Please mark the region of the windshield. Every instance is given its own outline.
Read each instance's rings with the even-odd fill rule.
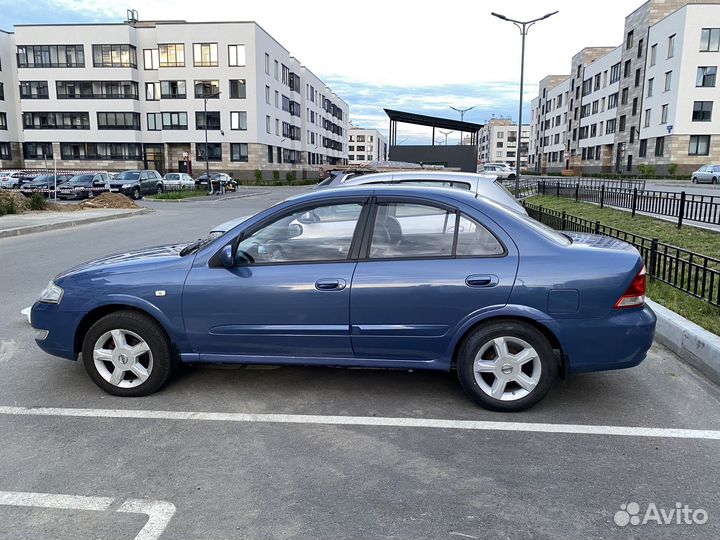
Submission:
[[[180,179],[180,177],[178,173],[169,173],[165,175],[165,179],[168,180],[176,180]]]
[[[94,175],[79,175],[72,177],[69,181],[69,183],[74,184],[86,184],[92,182]]]
[[[30,182],[28,183],[31,184],[39,184],[44,183],[51,182],[55,181],[53,175],[43,175],[37,177]]]
[[[140,171],[126,171],[121,173],[114,179],[117,180],[135,180],[139,179],[140,173]]]

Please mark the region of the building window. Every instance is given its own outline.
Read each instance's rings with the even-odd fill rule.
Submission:
[[[159,67],[185,67],[185,63],[184,44],[162,44],[158,45],[159,57]]]
[[[162,129],[162,124],[161,113],[147,113],[147,131],[158,131]]]
[[[231,130],[247,130],[247,111],[234,111],[230,113],[231,125]]]
[[[231,143],[230,145],[231,161],[240,162],[248,162],[248,143]]]
[[[270,116],[266,116],[266,132],[267,134],[271,134],[271,118]]]
[[[162,130],[188,130],[188,121],[186,112],[162,112]]]
[[[5,112],[0,112],[0,130],[7,130],[7,116]]]
[[[193,62],[195,67],[218,67],[218,43],[193,43]]]
[[[137,143],[61,143],[60,147],[62,159],[89,160],[138,160],[142,158],[141,144]]]
[[[99,45],[92,45],[93,57],[93,67],[132,68],[136,68],[137,64],[136,47],[128,44],[103,44]]]
[[[207,161],[222,161],[222,150],[221,143],[208,143],[207,144],[202,143],[197,143],[196,146],[196,161],[206,161],[205,156],[207,146]]]
[[[661,117],[660,124],[667,124],[668,110],[668,104],[663,104],[661,110]]]
[[[159,60],[158,49],[143,49],[144,70],[154,70],[158,69],[159,65]]]
[[[8,160],[12,159],[12,157],[10,143],[6,142],[0,142],[0,160]]]
[[[618,94],[617,92],[608,96],[608,110],[612,109],[617,108],[618,100]]]
[[[83,45],[28,45],[26,46],[17,46],[17,60],[19,68],[51,68],[68,67],[70,68],[85,67],[84,53],[84,49]]]
[[[638,99],[636,96],[634,99],[633,97],[632,114],[634,117],[637,113],[638,107]]]
[[[97,116],[98,130],[108,129],[129,130],[140,130],[140,113],[132,112],[98,112]]]
[[[655,150],[654,155],[658,157],[659,157],[663,156],[664,152],[664,137],[657,137],[655,141]]]
[[[701,66],[697,68],[696,83],[696,87],[715,87],[715,83],[716,77],[717,66]]]
[[[626,49],[628,50],[632,48],[633,46],[633,38],[634,32],[630,30],[627,34],[626,41]]]
[[[56,81],[56,93],[58,99],[139,99],[138,83],[134,81]]]
[[[266,104],[270,105],[270,87],[266,85],[265,88],[265,98]]]
[[[700,52],[715,52],[720,51],[720,28],[703,28],[701,32],[701,37]]]
[[[693,106],[692,121],[707,122],[711,121],[712,114],[713,102],[711,101],[695,101]]]
[[[628,101],[629,89],[627,88],[623,88],[621,94],[621,105],[627,105]]]
[[[207,130],[220,130],[221,128],[220,111],[209,111],[206,113],[202,111],[198,111],[195,113],[196,117],[196,129],[201,130],[205,130],[205,118],[207,118]]]
[[[645,157],[647,153],[647,139],[643,139],[639,141],[639,157]]]
[[[273,151],[273,146],[268,145],[267,149],[268,163],[273,163],[274,152]]]
[[[654,78],[650,78],[649,80],[648,78],[647,91],[647,97],[652,97],[653,93],[654,83]]]
[[[194,80],[194,92],[195,98],[201,98],[218,99],[220,92],[218,80]]]
[[[246,79],[238,79],[232,80],[232,78],[229,82],[229,91],[231,99],[242,99],[246,98]]]
[[[592,104],[592,114],[594,114],[598,113],[599,109],[599,100],[595,100]],[[556,122],[556,126],[560,124]]]
[[[629,77],[631,70],[631,60],[627,60],[624,65],[623,76],[625,78]]]
[[[20,99],[49,99],[48,81],[20,81]]]
[[[636,87],[640,86],[641,78],[641,70],[639,67],[636,71],[635,76],[635,87]]]
[[[646,109],[645,112],[645,116],[644,127],[650,127],[651,115],[651,109]]]
[[[638,59],[642,58],[643,48],[644,40],[642,39],[640,39],[638,43],[637,56]]]
[[[657,44],[653,44],[651,47],[650,52],[650,66],[654,66],[656,64],[657,48]]]
[[[228,51],[229,67],[242,67],[246,65],[246,56],[245,45],[228,45]]]
[[[636,130],[635,126],[631,126],[630,133],[629,141],[631,144],[635,142],[635,134]]]
[[[669,59],[673,57],[674,55],[674,49],[675,39],[676,35],[674,34],[670,36],[669,35],[667,46],[667,58]]]
[[[621,115],[619,119],[618,131],[620,132],[624,132],[626,127],[626,117],[625,115]]]
[[[664,91],[666,92],[670,91],[671,87],[672,75],[672,71],[667,71],[669,72],[665,72],[664,85]]]
[[[186,99],[186,82],[183,80],[178,80],[176,81],[160,81],[160,91],[162,99]]]
[[[709,155],[710,145],[710,135],[691,135],[689,141],[689,146],[688,155],[700,155],[704,156]]]
[[[616,129],[616,119],[612,118],[614,119],[611,119],[607,120],[606,125],[606,134],[611,134],[615,133]]]
[[[270,73],[270,57],[268,53],[265,53],[264,57],[265,61],[264,62],[265,68],[265,72],[268,76]]]
[[[24,129],[75,129],[90,130],[89,113],[85,112],[27,112],[22,115]]]
[[[146,82],[145,85],[145,97],[146,101],[154,101],[159,100],[161,96],[160,87],[160,82]]]
[[[621,65],[622,64],[618,63],[614,65],[613,65],[610,70],[610,84],[612,84],[620,80],[620,73]]]
[[[25,142],[23,145],[23,151],[24,159],[48,159],[53,158],[53,145],[49,142]]]

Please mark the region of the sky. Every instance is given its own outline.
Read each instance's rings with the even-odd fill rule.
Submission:
[[[493,117],[509,117],[517,121],[521,40],[518,28],[489,14],[494,11],[515,19],[533,19],[558,9],[559,13],[530,27],[526,40],[524,104],[524,120],[529,119],[530,101],[536,95],[538,81],[547,74],[568,74],[572,55],[587,46],[616,46],[621,43],[625,16],[641,5],[643,0],[606,0],[601,3],[584,0],[275,0],[151,0],[118,2],[114,0],[0,0],[0,29],[12,31],[14,24],[31,23],[117,22],[125,19],[126,7],[138,10],[140,20],[181,19],[192,21],[255,20],[350,105],[350,118],[354,126],[379,129],[387,133],[388,122],[383,107],[458,119],[460,115],[449,107],[475,107],[464,115],[466,121],[482,123]],[[425,137],[424,131],[401,125],[397,139],[413,143]],[[447,144],[458,143],[459,134],[451,133]]]

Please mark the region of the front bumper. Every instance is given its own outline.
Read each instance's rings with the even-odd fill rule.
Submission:
[[[76,329],[81,317],[82,313],[64,311],[59,308],[59,304],[36,302],[31,309],[31,326],[38,331],[46,331],[47,335],[41,340],[39,335],[35,340],[40,349],[52,355],[76,361],[74,338]]]
[[[579,373],[628,368],[636,366],[644,360],[653,342],[656,320],[655,313],[647,306],[635,309],[615,310],[602,319],[571,319],[557,320],[561,328],[559,337],[567,362],[567,373]]]

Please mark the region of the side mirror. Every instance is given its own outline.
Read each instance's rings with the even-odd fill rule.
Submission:
[[[226,267],[230,267],[234,266],[233,249],[231,245],[227,245],[222,248],[219,259],[221,264]]]
[[[288,238],[295,238],[301,236],[303,232],[303,228],[302,225],[296,223],[292,223],[288,225]]]

